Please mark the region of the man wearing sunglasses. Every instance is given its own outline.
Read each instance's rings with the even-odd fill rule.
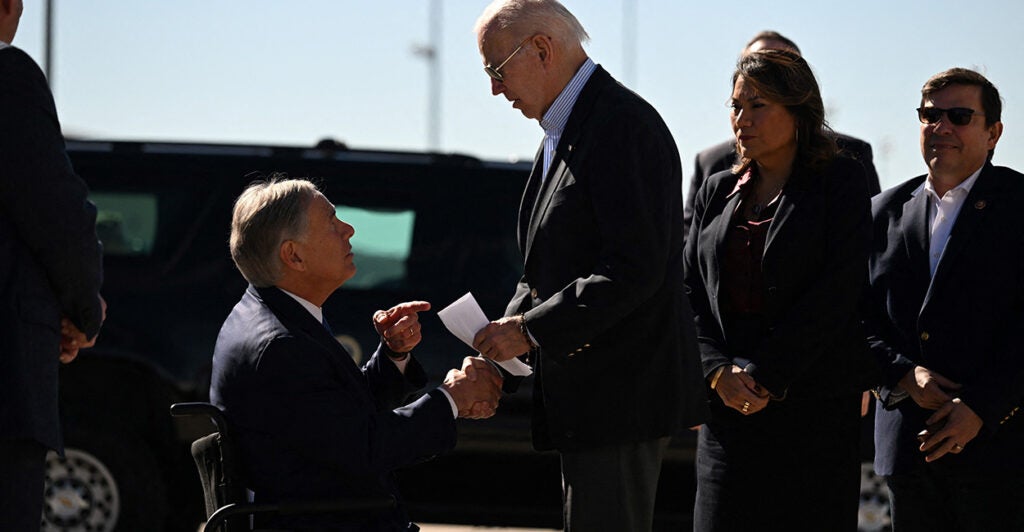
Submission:
[[[576,17],[554,0],[498,1],[487,7],[475,26],[479,48],[493,95],[502,95],[527,118],[538,120],[545,134],[521,202],[518,241],[524,256],[524,274],[503,317],[479,331],[473,344],[484,356],[501,361],[524,355],[535,370],[533,439],[537,449],[558,449],[562,460],[565,530],[650,531],[662,456],[671,434],[702,422],[707,410],[690,306],[681,283],[683,245],[680,159],[673,138],[656,110],[589,59],[582,45],[588,36]]]
[[[883,384],[877,390],[875,471],[888,480],[895,531],[940,530],[1024,530],[1024,414],[1018,416],[1024,397],[1024,345],[1018,336],[1024,328],[1024,230],[1019,226],[1024,199],[1024,174],[991,163],[1002,129],[999,91],[983,76],[971,70],[956,68],[935,75],[924,84],[918,115],[921,124],[920,147],[929,172],[882,193],[873,200],[874,248],[870,264],[871,285],[866,319],[870,343],[884,370]]]

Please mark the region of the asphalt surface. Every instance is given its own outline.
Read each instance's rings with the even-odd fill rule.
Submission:
[[[519,528],[497,527],[484,527],[455,525],[433,524],[420,524],[421,532],[515,532],[551,532],[556,529],[537,529]]]

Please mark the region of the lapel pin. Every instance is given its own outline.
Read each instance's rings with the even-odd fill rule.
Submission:
[[[974,208],[978,210],[984,209],[987,206],[987,202],[984,200],[979,200],[974,203]]]
[[[573,145],[569,144],[567,147],[567,150],[570,152],[572,152],[574,148]]]

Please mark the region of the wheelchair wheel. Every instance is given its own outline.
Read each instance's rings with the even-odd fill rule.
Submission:
[[[127,434],[116,435],[109,432],[90,431],[67,427],[65,434],[65,458],[51,451],[47,456],[43,514],[41,531],[46,532],[96,531],[100,532],[163,531],[166,509],[166,499],[160,471],[155,461],[141,440]]]

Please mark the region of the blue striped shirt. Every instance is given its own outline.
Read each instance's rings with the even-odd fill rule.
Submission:
[[[539,123],[545,132],[543,143],[543,166],[542,183],[546,180],[555,151],[573,108],[582,89],[596,68],[596,64],[588,57],[570,81],[551,105]]]

